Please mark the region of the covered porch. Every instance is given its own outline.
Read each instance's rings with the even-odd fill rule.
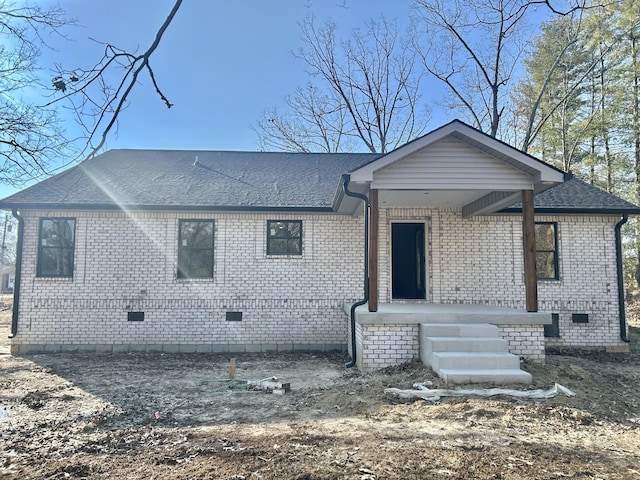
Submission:
[[[356,308],[344,307],[350,318],[351,349],[360,370],[369,371],[404,362],[418,356],[428,363],[425,344],[435,343],[425,339],[426,325],[445,325],[439,330],[448,331],[446,325],[486,325],[482,335],[496,335],[495,345],[506,343],[510,355],[540,361],[544,359],[544,324],[551,323],[551,314],[538,313],[534,194],[563,182],[565,174],[461,122],[454,121],[344,176],[343,194],[336,199],[337,212],[365,216],[365,247],[364,298]],[[518,201],[522,207],[522,215],[505,219],[496,212]],[[480,329],[461,329],[463,338]],[[470,348],[493,342],[478,339]]]
[[[367,372],[406,362],[418,358],[428,362],[425,341],[425,326],[436,325],[463,326],[468,327],[469,335],[474,335],[473,326],[490,325],[496,326],[499,338],[505,341],[509,352],[515,356],[538,362],[544,361],[544,324],[551,324],[551,313],[533,312],[511,308],[477,304],[379,303],[377,312],[370,312],[367,305],[356,306],[355,313],[356,364],[360,371]],[[344,312],[350,315],[352,304],[344,304]]]
[[[454,221],[485,217],[517,202],[521,202],[521,248],[517,249],[523,268],[525,305],[528,312],[538,311],[536,262],[534,194],[564,182],[564,173],[459,121],[454,121],[390,153],[343,176],[343,187],[334,200],[334,208],[337,212],[365,216],[365,279],[369,312],[377,311],[379,302],[409,299],[445,303],[430,295],[427,274],[428,226],[418,225],[429,221],[430,212],[449,212]],[[416,228],[400,229],[394,239],[394,228],[412,222]],[[387,264],[381,269],[381,260],[388,259]],[[415,213],[397,215],[402,210]],[[513,249],[505,255],[513,255],[517,252]],[[461,250],[458,255],[470,255]],[[383,211],[386,218],[380,219]],[[409,283],[397,288],[400,283]]]

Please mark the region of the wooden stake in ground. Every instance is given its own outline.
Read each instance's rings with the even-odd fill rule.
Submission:
[[[236,360],[235,358],[231,358],[229,364],[229,379],[234,379],[235,375],[236,364]]]

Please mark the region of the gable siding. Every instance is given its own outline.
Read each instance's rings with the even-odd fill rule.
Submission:
[[[373,177],[372,188],[385,189],[458,189],[515,190],[532,189],[532,182],[530,176],[499,160],[481,151],[454,139],[447,139],[420,151],[375,173]]]

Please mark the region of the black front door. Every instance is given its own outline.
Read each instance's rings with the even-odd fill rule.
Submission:
[[[391,240],[392,246],[392,298],[397,299],[425,299],[425,225],[421,223],[392,223],[392,236]]]

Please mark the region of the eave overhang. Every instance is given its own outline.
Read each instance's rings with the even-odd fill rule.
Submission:
[[[552,207],[535,207],[535,214],[560,215],[609,215],[613,216],[628,215],[640,215],[640,208],[633,209],[633,208],[624,209],[610,208],[590,208]],[[499,210],[496,214],[521,214],[523,210],[519,207],[510,207]]]
[[[332,207],[328,206],[253,206],[205,205],[132,205],[96,204],[71,204],[31,203],[0,203],[0,209],[5,210],[10,210],[15,209],[19,211],[32,210],[58,210],[69,211],[73,210],[108,211],[218,211],[243,212],[301,212],[330,213],[334,211]]]

